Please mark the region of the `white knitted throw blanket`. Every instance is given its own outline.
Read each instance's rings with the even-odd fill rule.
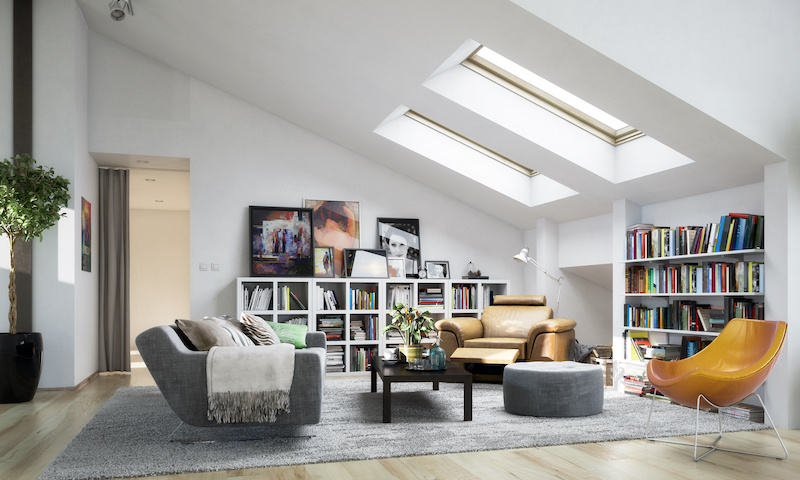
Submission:
[[[266,422],[274,422],[280,412],[289,412],[289,393],[293,380],[295,348],[292,344],[261,346],[229,347],[213,347],[209,350],[207,360],[208,419],[221,423]]]

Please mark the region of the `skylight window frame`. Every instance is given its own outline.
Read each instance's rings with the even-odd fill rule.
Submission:
[[[474,150],[481,154],[494,160],[520,173],[529,177],[533,177],[539,174],[539,172],[518,163],[448,128],[418,113],[413,110],[409,109],[403,115],[408,118],[417,122],[437,132]]]
[[[461,65],[518,95],[614,146],[636,139],[645,134],[631,126],[626,126],[620,129],[615,129],[589,115],[577,108],[546,92],[514,74],[500,67],[479,55],[484,46],[480,46],[462,61]]]

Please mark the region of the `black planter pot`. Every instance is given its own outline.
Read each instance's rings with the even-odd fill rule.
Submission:
[[[41,374],[43,341],[41,333],[20,333],[16,334],[0,333],[0,403],[18,403],[30,401],[36,392]]]

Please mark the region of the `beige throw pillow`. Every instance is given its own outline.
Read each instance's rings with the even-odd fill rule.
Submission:
[[[226,347],[231,346],[237,346],[231,337],[230,333],[211,319],[199,321],[177,319],[175,323],[198,351],[207,351],[214,346]]]
[[[266,321],[259,317],[242,312],[240,321],[244,332],[251,338],[256,345],[276,345],[280,344],[280,340],[274,330],[268,325]]]

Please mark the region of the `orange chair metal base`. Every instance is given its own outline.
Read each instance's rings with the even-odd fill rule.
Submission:
[[[696,426],[695,439],[694,443],[658,438],[650,438],[649,433],[650,421],[654,403],[657,397],[653,396],[648,417],[645,438],[651,441],[656,441],[683,445],[694,446],[694,461],[698,461],[714,451],[723,451],[778,459],[781,460],[788,458],[788,451],[775,426],[760,395],[756,393],[749,395],[757,397],[764,411],[765,416],[776,435],[784,452],[783,456],[768,455],[759,453],[721,448],[716,445],[723,438],[722,427],[722,417],[718,406],[709,401],[704,395],[700,394],[697,399],[696,416]],[[698,444],[699,430],[700,406],[703,401],[717,409],[719,425],[719,432],[715,440],[709,444]],[[698,457],[698,447],[710,449]]]

